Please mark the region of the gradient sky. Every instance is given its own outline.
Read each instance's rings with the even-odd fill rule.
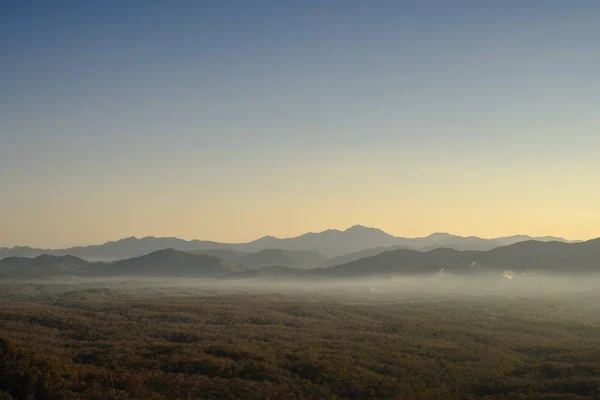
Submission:
[[[166,236],[245,242],[267,234],[284,237],[356,224],[375,226],[398,236],[421,236],[438,231],[489,237],[522,233],[584,239],[600,236],[600,1],[290,1],[15,1],[0,1],[0,246],[26,245],[52,247],[97,243],[129,236]]]

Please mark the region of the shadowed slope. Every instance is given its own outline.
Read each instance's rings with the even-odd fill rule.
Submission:
[[[6,278],[21,278],[36,279],[67,275],[76,275],[89,276],[96,272],[95,264],[73,256],[64,256],[42,255],[35,258],[8,258],[0,260],[0,274]],[[99,263],[99,267],[104,265]]]
[[[119,261],[111,264],[109,270],[109,274],[120,275],[151,276],[186,277],[221,277],[229,274],[235,271],[244,271],[243,267],[227,264],[218,258],[211,256],[199,254],[194,254],[171,249],[164,249],[143,256]]]
[[[549,273],[565,274],[600,273],[600,238],[590,241],[578,243],[545,242],[529,241],[498,248],[488,251],[462,251],[444,248],[440,248],[426,252],[421,252],[407,249],[386,252],[342,265],[305,272],[303,277],[325,277],[329,278],[342,277],[353,277],[404,274],[431,274],[443,270],[450,273],[463,274],[467,273],[472,274],[487,272],[500,273],[505,270],[513,270],[520,273],[532,270]]]

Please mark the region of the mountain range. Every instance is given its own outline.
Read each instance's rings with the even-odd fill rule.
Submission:
[[[520,242],[486,251],[460,250],[448,248],[438,248],[428,251],[419,251],[404,249],[383,252],[374,256],[359,259],[345,264],[312,270],[305,276],[327,278],[352,278],[368,276],[382,276],[405,275],[445,273],[458,274],[502,273],[507,270],[511,270],[518,274],[535,273],[539,272],[565,275],[600,272],[600,238],[588,241],[576,243],[530,241]]]
[[[60,249],[41,249],[24,246],[8,248],[0,248],[0,259],[8,257],[35,257],[46,254],[58,256],[71,255],[90,261],[111,261],[140,256],[156,251],[168,248],[184,251],[228,250],[238,252],[255,252],[275,249],[293,251],[304,251],[318,253],[328,258],[347,256],[351,258],[341,261],[351,261],[369,255],[374,255],[379,251],[403,248],[423,251],[441,247],[453,248],[459,250],[487,250],[529,240],[570,242],[564,238],[548,237],[534,238],[524,235],[487,239],[473,236],[464,237],[443,233],[435,233],[426,237],[412,238],[395,237],[379,229],[356,225],[345,230],[330,229],[317,233],[306,233],[300,236],[291,238],[279,238],[268,236],[246,243],[221,243],[213,241],[188,240],[166,237],[148,237],[140,238],[130,237],[98,245],[82,246]],[[335,265],[338,261],[328,262],[321,260],[320,265]],[[367,251],[364,255],[359,252]],[[354,256],[349,255],[356,252]]]
[[[24,257],[9,257],[0,260],[0,278],[24,278],[43,279],[62,276],[75,276],[82,277],[130,275],[134,276],[197,277],[222,277],[234,272],[248,272],[262,268],[267,268],[262,274],[270,268],[275,268],[300,271],[315,267],[327,258],[318,253],[307,251],[293,251],[276,249],[264,250],[252,253],[227,250],[182,251],[173,249],[163,249],[142,256],[129,258],[112,262],[94,262],[70,255],[59,256],[46,254],[32,258]]]
[[[172,249],[164,249],[145,255],[109,263],[103,262],[92,262],[70,255],[62,256],[44,255],[33,258],[11,257],[0,260],[0,277],[6,279],[43,279],[59,277],[96,277],[119,276],[160,277],[219,278],[233,273],[246,271],[246,268],[237,265],[229,264],[214,256],[190,253]]]
[[[0,260],[0,279],[40,279],[71,276],[84,277],[130,276],[151,277],[228,278],[252,279],[273,278],[335,279],[380,276],[437,274],[442,271],[453,274],[470,274],[491,273],[501,275],[503,271],[512,270],[518,273],[588,274],[600,272],[600,239],[577,243],[526,241],[485,251],[438,248],[426,252],[409,249],[396,249],[334,266],[308,269],[278,265],[278,261],[290,261],[296,257],[304,263],[306,254],[281,251],[258,252],[253,254],[237,254],[225,251],[220,254],[231,258],[226,261],[216,253],[207,254],[169,249],[164,249],[145,255],[112,262],[92,262],[70,255],[60,256],[44,255],[33,258],[11,257]],[[237,260],[249,260],[246,266],[240,265]]]

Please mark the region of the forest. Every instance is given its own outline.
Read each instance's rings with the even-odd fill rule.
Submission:
[[[335,399],[600,399],[600,293],[594,292],[529,296],[525,294],[484,296],[419,294],[378,296],[370,292],[349,296],[320,293],[215,293],[171,288],[135,289],[84,288],[55,284],[0,284],[0,400],[17,399]]]

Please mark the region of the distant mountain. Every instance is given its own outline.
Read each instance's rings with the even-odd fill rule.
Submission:
[[[534,270],[558,273],[585,272],[600,272],[600,238],[584,242],[572,243],[565,243],[553,241],[546,242],[534,241],[520,242],[512,245],[494,249],[483,254],[481,258],[481,265],[491,268],[500,269],[510,265],[512,269],[520,271]]]
[[[0,278],[7,279],[42,279],[61,276],[93,277],[112,276],[168,277],[196,277],[219,278],[235,272],[244,272],[245,268],[227,263],[213,256],[193,254],[172,249],[164,249],[143,256],[121,260],[113,263],[95,262],[89,262],[73,256],[61,256],[45,255],[34,258],[21,258],[13,257],[0,260]]]
[[[501,246],[505,246],[521,242],[530,241],[534,240],[540,242],[552,242],[552,241],[568,243],[579,243],[582,241],[571,241],[558,237],[549,236],[539,237],[533,237],[526,235],[513,235],[515,236],[504,237],[493,239],[496,242],[500,243]]]
[[[236,272],[240,272],[246,269],[239,266],[228,264],[216,257],[200,254],[195,254],[171,249],[161,250],[142,256],[119,261],[109,264],[107,274],[112,275],[149,276],[180,277],[203,277],[218,278]]]
[[[42,279],[60,276],[77,276],[81,277],[130,275],[135,276],[198,277],[220,278],[235,272],[240,273],[265,267],[274,269],[281,268],[301,270],[314,267],[327,258],[316,252],[303,251],[275,250],[263,250],[255,253],[237,252],[230,250],[207,250],[196,252],[185,252],[173,249],[164,249],[142,256],[124,259],[110,263],[102,262],[90,262],[71,255],[60,256],[50,255],[42,255],[34,258],[18,257],[11,257],[0,260],[0,278]],[[260,275],[265,274],[265,269]]]
[[[473,236],[465,237],[444,233],[434,233],[426,237],[410,239],[405,239],[405,247],[422,250],[429,250],[437,248],[451,248],[459,250],[489,250],[503,245],[500,239],[486,239]]]
[[[236,264],[249,269],[256,269],[269,266],[278,266],[305,269],[312,268],[321,265],[328,258],[317,252],[311,251],[300,251],[276,249],[267,249],[256,252],[244,252],[222,249],[212,249],[208,250],[193,251],[194,254],[202,254],[215,256],[230,264]]]
[[[378,247],[355,252],[343,255],[336,257],[329,258],[320,263],[320,267],[329,267],[349,263],[363,258],[372,257],[385,252],[402,249],[406,249],[406,247],[401,245],[394,245],[396,246],[382,247]]]
[[[467,252],[450,249],[437,249],[425,252],[407,249],[402,249],[380,253],[372,257],[365,258],[336,266],[307,271],[301,275],[305,278],[323,278],[338,279],[357,278],[375,276],[407,275],[424,274],[432,274],[439,271],[443,268],[458,272],[465,266],[471,265],[474,259],[472,257],[475,252],[471,251]]]
[[[145,277],[262,278],[270,279],[291,278],[329,279],[400,275],[433,274],[442,271],[453,274],[501,273],[506,270],[512,270],[519,274],[534,271],[557,274],[600,273],[600,238],[586,242],[574,243],[526,241],[485,251],[468,250],[464,251],[448,248],[438,248],[428,251],[401,249],[382,252],[373,256],[359,259],[336,266],[308,269],[294,268],[278,265],[273,265],[250,269],[212,255],[191,253],[172,249],[161,250],[142,256],[109,263],[88,261],[72,256],[61,256],[45,255],[34,258],[13,257],[0,260],[0,278],[42,279],[61,276],[141,276]],[[298,262],[289,255],[297,256],[302,253],[279,250],[269,250],[251,254],[239,254],[228,251],[221,251],[222,256],[237,257],[233,261],[248,258],[247,265],[254,266],[273,263]]]
[[[489,250],[497,247],[533,239],[523,235],[502,238],[486,239],[475,237],[464,237],[443,233],[435,233],[426,237],[416,238],[395,237],[375,228],[357,225],[343,231],[332,229],[317,233],[308,233],[292,238],[278,238],[267,236],[248,243],[223,243],[195,240],[188,241],[176,238],[163,238],[149,237],[139,238],[131,237],[98,245],[73,247],[59,250],[38,249],[26,247],[0,248],[0,258],[13,257],[36,257],[43,254],[49,254],[58,256],[71,255],[90,261],[112,261],[140,256],[156,251],[168,248],[184,251],[210,251],[256,252],[275,249],[293,251],[315,252],[330,258],[363,251],[394,246],[424,251],[441,247],[447,247],[462,250]],[[568,242],[563,238],[543,237],[540,241],[554,241]],[[319,257],[313,257],[314,261]],[[295,266],[292,262],[289,266]]]
[[[267,248],[274,248],[288,250],[316,251],[329,257],[332,257],[376,247],[385,247],[397,244],[398,239],[378,229],[357,225],[343,231],[332,229],[317,233],[307,233],[297,237],[293,238],[280,239],[272,237],[265,237],[249,243],[245,245],[248,250],[257,250]]]
[[[34,257],[44,254],[49,254],[58,256],[71,255],[85,259],[89,261],[112,261],[144,255],[159,250],[171,248],[183,251],[205,249],[210,249],[227,248],[228,245],[209,241],[200,241],[196,240],[188,241],[182,239],[165,237],[161,238],[151,237],[138,238],[132,237],[128,237],[120,240],[108,242],[101,245],[80,246],[54,250],[42,249],[36,249],[28,247],[0,248],[0,258],[13,256]]]
[[[56,250],[46,249],[39,249],[33,248],[26,246],[16,246],[11,248],[4,247],[0,248],[0,259],[11,257],[22,257],[33,258],[45,254],[51,254]]]
[[[94,274],[94,263],[69,255],[65,256],[42,255],[34,258],[16,257],[5,258],[0,261],[0,277],[9,278],[40,279],[66,275],[89,276]]]
[[[288,250],[276,249],[265,249],[255,253],[247,253],[239,258],[239,265],[243,266],[249,269],[255,269],[263,267],[276,266],[305,269],[313,268],[328,259],[321,254],[315,251]]]
[[[586,242],[574,243],[526,241],[486,251],[463,251],[447,248],[439,248],[425,252],[406,249],[384,252],[374,256],[327,268],[305,271],[302,276],[308,278],[346,278],[372,276],[383,276],[409,274],[431,274],[441,271],[458,274],[473,274],[489,272],[500,273],[506,270],[512,270],[518,273],[524,273],[531,270],[548,273],[561,274],[600,273],[600,238]]]

